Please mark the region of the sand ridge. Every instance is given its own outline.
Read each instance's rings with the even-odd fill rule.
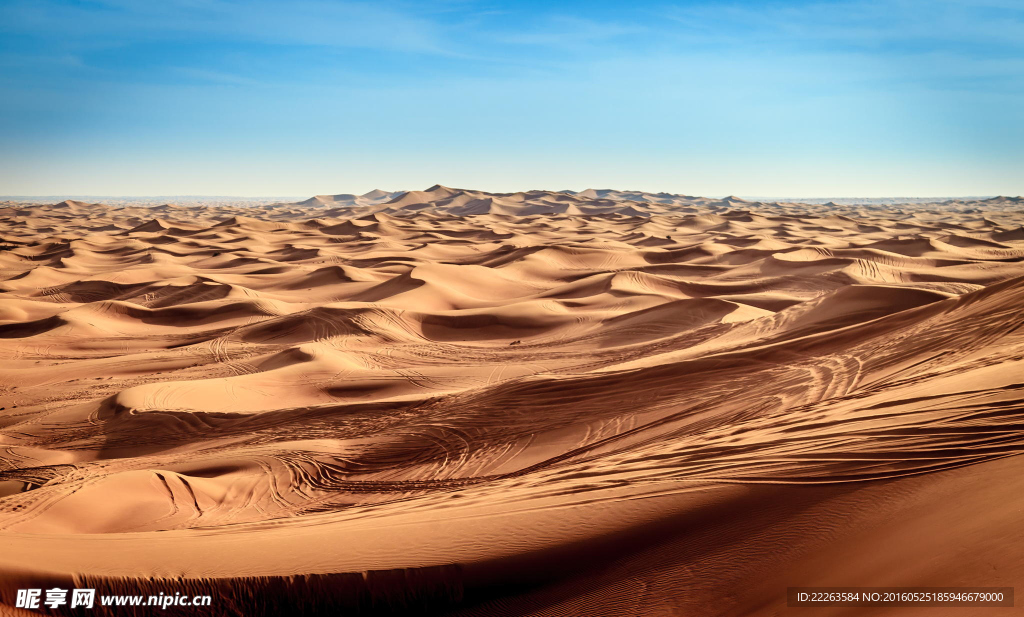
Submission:
[[[282,593],[280,577],[300,575],[331,605],[373,612],[443,606],[473,614],[646,614],[685,609],[692,615],[773,613],[776,589],[766,586],[720,595],[693,582],[704,575],[745,582],[782,569],[812,580],[816,563],[833,543],[878,547],[900,535],[895,519],[951,497],[989,502],[988,528],[970,531],[980,543],[1024,534],[1009,512],[1021,506],[1020,491],[990,479],[992,473],[1020,474],[1024,388],[1024,205],[1019,197],[902,204],[769,203],[623,191],[489,193],[436,186],[420,191],[318,196],[294,203],[197,205],[0,204],[0,544],[0,586],[40,576],[122,585],[150,577],[180,577],[226,593],[231,580],[249,602]],[[941,571],[943,585],[991,583],[945,564],[889,571],[887,584],[924,584]],[[1002,582],[1024,582],[1019,539],[991,550]],[[615,563],[599,575],[577,578],[543,566],[547,558],[570,565]],[[946,546],[906,540],[905,550],[925,561]],[[872,559],[851,548],[850,573]],[[787,536],[796,520],[807,533]]]

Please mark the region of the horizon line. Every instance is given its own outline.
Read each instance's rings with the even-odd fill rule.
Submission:
[[[997,193],[964,195],[903,195],[895,194],[873,195],[831,195],[827,194],[811,195],[767,195],[709,194],[705,195],[634,189],[584,189],[580,191],[574,191],[570,189],[553,190],[547,189],[528,189],[516,191],[489,191],[482,189],[472,189],[445,187],[454,190],[480,192],[494,194],[513,194],[518,192],[545,191],[577,194],[587,190],[606,190],[626,193],[663,194],[678,196],[699,197],[721,199],[732,197],[748,200],[764,201],[768,200],[829,199],[913,199],[917,200],[930,199],[986,199],[998,197],[1022,197],[1017,195]],[[133,199],[176,198],[206,199],[219,198],[246,199],[281,199],[292,198],[305,199],[322,195],[342,195],[346,194],[358,196],[377,190],[393,193],[425,191],[430,189],[402,189],[394,191],[383,189],[372,189],[362,193],[328,193],[232,195],[228,194],[106,194],[62,193],[27,195],[0,195],[0,200],[59,198],[68,199],[84,198]]]

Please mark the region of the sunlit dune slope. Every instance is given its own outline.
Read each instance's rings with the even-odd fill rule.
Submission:
[[[214,614],[278,614],[283,607],[317,614],[604,615],[777,615],[784,609],[786,585],[1024,585],[1024,473],[1024,306],[1024,214],[1017,200],[842,207],[602,190],[494,194],[436,186],[424,191],[318,196],[298,203],[257,206],[118,208],[70,201],[50,206],[0,205],[0,603],[10,603],[17,588],[47,584],[87,585],[109,590],[186,589],[215,594]],[[925,609],[892,609],[895,615],[930,615]]]

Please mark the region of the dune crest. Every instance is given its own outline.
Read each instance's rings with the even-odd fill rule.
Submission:
[[[604,189],[491,193],[435,185],[425,190],[322,195],[294,203],[194,206],[112,206],[71,201],[50,205],[0,204],[0,602],[8,602],[23,581],[83,582],[114,591],[175,579],[273,615],[275,606],[302,605],[309,614],[444,611],[454,615],[774,614],[786,585],[1024,585],[1022,493],[1024,438],[1024,215],[1019,198],[898,204],[774,203]],[[985,545],[992,577],[975,581],[967,544]],[[838,546],[844,550],[840,567],[822,567]],[[966,520],[967,502],[982,512]]]

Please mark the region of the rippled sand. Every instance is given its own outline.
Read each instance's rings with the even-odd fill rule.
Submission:
[[[1024,205],[1018,197],[968,202],[863,205],[768,203],[617,192],[491,194],[436,187],[421,192],[315,197],[295,204],[194,206],[0,205],[0,603],[11,605],[15,589],[53,583],[112,589],[209,590],[215,614],[330,614],[597,615],[783,615],[787,585],[1024,585],[1024,463],[1024,344]],[[891,615],[932,615],[936,609],[896,608]]]

